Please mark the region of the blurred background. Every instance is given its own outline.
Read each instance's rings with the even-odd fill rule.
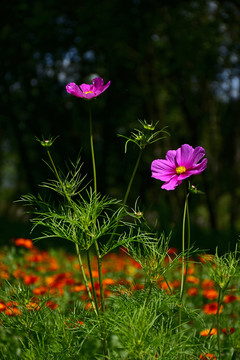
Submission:
[[[38,184],[52,177],[45,163],[46,155],[35,137],[59,136],[51,151],[57,165],[63,167],[68,160],[76,161],[79,155],[84,163],[83,170],[91,180],[92,172],[89,138],[88,103],[66,93],[65,87],[68,82],[91,83],[94,77],[99,76],[112,83],[106,92],[91,102],[93,114],[99,192],[121,199],[124,195],[138,155],[138,149],[131,143],[128,147],[128,153],[124,154],[124,140],[116,134],[129,135],[133,129],[139,127],[138,119],[146,119],[148,123],[159,121],[158,128],[167,126],[171,136],[148,147],[144,154],[127,204],[133,208],[138,197],[138,206],[152,225],[158,219],[158,228],[166,232],[173,231],[172,240],[175,246],[180,245],[184,192],[184,185],[170,192],[161,189],[162,182],[152,179],[150,170],[151,162],[155,159],[164,157],[167,150],[176,149],[184,143],[205,147],[208,160],[207,170],[201,175],[191,179],[206,194],[190,198],[190,207],[192,226],[192,240],[197,246],[204,249],[233,247],[237,241],[240,228],[240,62],[240,4],[238,0],[223,1],[135,0],[69,1],[16,0],[4,3],[1,13],[1,25],[0,34],[1,44],[0,123],[0,214],[1,244],[7,243],[11,237],[30,237],[29,216],[20,204],[15,202],[23,194],[30,192],[36,194],[39,190]]]

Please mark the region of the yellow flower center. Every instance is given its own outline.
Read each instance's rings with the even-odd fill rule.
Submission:
[[[87,91],[85,92],[84,93],[84,94],[93,93],[93,91]]]
[[[183,173],[186,172],[186,168],[184,166],[180,166],[176,168],[176,174],[178,174],[178,175]]]

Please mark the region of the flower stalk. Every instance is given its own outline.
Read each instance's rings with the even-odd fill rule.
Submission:
[[[94,147],[93,132],[92,117],[92,113],[91,108],[89,103],[89,116],[90,134],[90,140],[91,152],[92,160],[93,172],[94,186],[94,190],[96,196],[97,194],[97,183],[96,166],[95,158]]]
[[[92,273],[91,263],[89,249],[87,249],[86,253],[87,257],[87,261],[89,273],[92,289],[93,296],[96,310],[98,315],[99,315],[98,304],[97,300],[96,293],[95,289],[94,284]]]
[[[125,206],[129,195],[129,193],[131,189],[134,178],[140,162],[142,156],[143,150],[143,148],[141,148],[139,152],[139,153],[134,169],[129,182],[124,198],[123,203],[123,207]]]
[[[107,360],[108,356],[108,348],[106,332],[106,325],[104,317],[105,315],[105,302],[103,285],[102,272],[102,258],[99,249],[98,243],[96,239],[95,239],[94,243],[96,251],[98,267],[99,284],[100,288],[101,308],[101,309],[103,316],[103,325],[102,332],[103,342],[104,354]],[[89,117],[90,139],[91,153],[92,159],[93,173],[94,185],[95,201],[95,205],[96,207],[97,195],[97,183],[96,166],[94,150],[93,130],[92,119],[92,113],[89,105]],[[89,272],[91,273],[91,265],[89,268]],[[93,285],[93,287],[93,293],[95,290]],[[90,258],[89,260],[89,266],[90,264]],[[92,277],[92,274],[89,276]],[[94,226],[95,228],[95,223]],[[95,301],[96,303],[96,298]]]
[[[182,301],[185,285],[187,273],[188,262],[189,258],[190,240],[190,223],[189,214],[188,203],[189,193],[187,193],[184,206],[183,218],[182,229],[182,267],[181,280],[180,297],[180,301],[182,304]],[[187,219],[187,224],[188,222],[187,229],[188,238],[187,247],[186,265],[186,269],[185,266],[185,244],[186,224],[186,217]]]
[[[218,303],[216,317],[217,315],[217,342],[218,346],[219,360],[222,360],[221,349],[220,331],[220,311],[222,299],[222,295],[223,291],[221,287],[219,288],[218,299]]]
[[[133,171],[127,188],[122,205],[122,207],[125,207],[127,201],[132,185],[134,178],[136,173],[142,156],[143,151],[142,147],[139,152],[139,154]],[[119,222],[118,221],[111,235],[110,240],[111,241],[115,235],[119,224]]]
[[[96,315],[98,316],[98,310],[97,306],[96,301],[94,303],[90,289],[88,285],[88,282],[85,273],[83,265],[82,259],[79,248],[79,247],[77,243],[75,245],[77,254],[80,267],[80,269],[81,269],[84,281],[90,301],[92,305],[92,307]]]
[[[185,200],[183,216],[182,229],[182,263],[181,280],[181,284],[179,300],[178,324],[179,340],[179,346],[181,343],[181,333],[182,315],[182,311],[183,297],[186,280],[189,259],[190,243],[190,222],[188,205],[189,193],[188,191]],[[185,259],[185,245],[186,223],[186,218],[187,220],[187,235],[188,239],[187,246],[187,255]],[[181,359],[181,355],[179,353],[179,359]],[[186,267],[185,264],[185,260],[186,262]]]

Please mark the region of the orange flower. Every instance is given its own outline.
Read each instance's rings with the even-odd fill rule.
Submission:
[[[103,281],[103,286],[106,286],[115,284],[115,281],[113,279],[109,278],[105,278]]]
[[[192,287],[187,290],[187,294],[192,297],[192,296],[196,296],[198,293],[198,289],[196,287]]]
[[[189,266],[189,267],[187,271],[187,274],[190,275],[194,274],[195,273],[195,269],[193,265]]]
[[[35,302],[31,302],[26,305],[26,306],[29,311],[38,310],[40,309],[39,305]]]
[[[144,289],[144,285],[142,284],[134,284],[133,286],[132,284],[132,289],[133,291],[137,290],[141,290]]]
[[[94,278],[98,278],[99,277],[99,273],[98,270],[92,270],[92,277]],[[84,272],[86,273],[86,274],[89,278],[90,275],[88,270]]]
[[[0,300],[0,312],[4,311],[6,309],[6,305],[2,302]]]
[[[17,279],[23,278],[25,276],[25,272],[20,269],[15,269],[13,272],[13,276]]]
[[[179,280],[174,280],[171,282],[171,286],[174,288],[180,288],[181,284],[181,281]]]
[[[208,254],[204,254],[199,257],[201,262],[204,263],[208,262],[212,262],[214,259],[214,255]]]
[[[16,307],[11,307],[13,308],[8,308],[5,310],[5,314],[9,316],[14,316],[21,315],[21,311]]]
[[[73,324],[69,322],[66,321],[65,323],[67,327],[72,327],[73,326],[75,328],[79,326],[83,326],[84,324],[82,321],[78,320],[74,323],[76,324]]]
[[[165,290],[166,290],[166,292],[170,293],[169,286],[171,289],[172,285],[169,281],[168,283],[164,281],[165,282],[162,282],[159,284],[162,289]]]
[[[169,254],[165,257],[165,261],[168,262],[169,262],[170,258],[171,259],[173,260],[176,256],[178,252],[179,251],[175,248],[171,247],[168,249],[168,253],[166,254]]]
[[[84,307],[86,310],[92,310],[93,309],[92,304],[91,302],[87,302]]]
[[[23,278],[23,280],[26,285],[30,285],[36,283],[38,281],[39,277],[35,275],[25,275]]]
[[[15,240],[15,244],[16,246],[20,246],[24,247],[28,249],[32,249],[34,247],[33,244],[32,240],[30,239],[19,238]]]
[[[199,333],[201,337],[202,336],[204,337],[209,336],[216,335],[217,333],[217,329],[215,328],[211,328],[213,329],[207,329],[203,330]]]
[[[49,261],[49,270],[51,271],[55,271],[59,269],[59,266],[57,260],[54,258],[50,258]]]
[[[136,260],[132,259],[131,258],[131,263],[135,268],[139,269],[143,268],[142,267]]]
[[[82,321],[78,320],[77,319],[76,324],[80,325],[84,325],[84,323]]]
[[[56,309],[58,306],[58,304],[50,300],[48,300],[45,304],[45,306],[50,308],[51,309]]]
[[[239,297],[235,295],[231,294],[227,295],[225,295],[224,299],[224,303],[230,303],[234,301],[239,300]]]
[[[213,287],[214,287],[214,281],[210,279],[204,279],[201,284],[202,288],[205,289],[209,289]]]
[[[36,263],[41,262],[44,260],[44,255],[40,253],[34,253],[30,256],[29,256],[27,260],[33,262],[38,262]]]
[[[191,276],[187,276],[186,281],[188,283],[192,283],[197,285],[198,283],[199,285],[199,279],[197,277],[193,276],[189,275]]]
[[[50,290],[45,286],[42,286],[38,287],[34,289],[33,288],[33,293],[36,295],[41,295],[45,294]]]
[[[218,313],[217,312],[218,304],[217,302],[211,302],[213,303],[206,304],[203,309],[203,311],[204,313],[209,315],[214,314]],[[219,312],[220,314],[222,311],[223,306],[221,305]]]
[[[10,275],[8,271],[4,270],[0,271],[0,278],[8,280],[10,277]]]
[[[11,301],[9,301],[6,303],[6,307],[17,307],[18,306],[17,302]]]
[[[87,291],[86,290],[86,286],[84,285],[76,285],[70,290],[73,292]]]
[[[213,360],[217,360],[216,356],[214,354],[208,353],[204,353],[206,354],[202,354],[198,357],[201,359],[204,360],[211,360],[209,359]]]
[[[205,289],[203,292],[203,296],[210,300],[213,300],[217,298],[218,296],[218,292],[214,289]]]

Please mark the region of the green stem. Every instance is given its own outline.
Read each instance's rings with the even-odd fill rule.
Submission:
[[[187,193],[184,206],[183,218],[182,229],[182,266],[181,283],[179,305],[178,321],[178,325],[179,325],[178,329],[179,339],[178,337],[179,342],[179,346],[181,346],[181,334],[182,314],[182,306],[184,290],[187,273],[184,274],[185,266],[185,254],[184,256],[185,250],[185,243],[186,221],[186,217],[187,215],[188,223],[188,238],[187,259],[187,265],[188,263],[189,254],[190,242],[190,223],[189,216],[188,203],[189,193]],[[181,356],[179,352],[178,360],[179,359],[181,359]],[[186,270],[187,272],[187,268],[186,266]]]
[[[89,250],[88,248],[86,252],[87,254],[87,260],[89,272],[90,278],[92,289],[93,296],[95,304],[96,310],[97,308],[97,312],[99,315],[96,293],[95,289],[94,284],[92,273],[91,263],[90,258]]]
[[[95,245],[97,256],[98,265],[99,279],[100,292],[101,304],[101,309],[103,316],[103,344],[105,359],[106,360],[108,359],[108,346],[107,339],[106,330],[105,313],[105,302],[103,285],[102,272],[102,258],[99,249],[97,241],[95,241]]]
[[[97,195],[97,184],[96,167],[95,158],[94,149],[93,132],[92,118],[92,114],[90,104],[89,105],[89,115],[90,133],[90,144],[91,148],[92,162],[93,169],[94,187],[95,195]]]
[[[187,248],[186,263],[186,267],[184,273],[185,271],[184,282],[184,286],[185,286],[187,274],[188,272],[189,261],[190,245],[190,221],[189,210],[188,201],[187,203],[186,215],[187,219]],[[183,290],[184,292],[184,288],[183,286]]]
[[[94,241],[97,257],[98,265],[99,281],[100,291],[101,305],[101,309],[103,316],[103,329],[102,334],[103,340],[103,344],[105,359],[107,360],[108,358],[108,348],[106,332],[106,323],[104,318],[105,314],[105,303],[103,286],[102,275],[102,258],[100,253],[98,244],[97,240]],[[90,134],[90,141],[91,149],[92,161],[93,169],[94,187],[95,197],[97,197],[97,182],[96,167],[94,149],[93,133],[92,116],[90,105],[89,106],[89,112]],[[94,227],[97,226],[95,222]],[[96,200],[97,202],[97,198],[95,198]]]
[[[126,193],[125,194],[122,206],[124,207],[126,204],[133,181],[137,170],[140,162],[143,150],[144,149],[140,149],[140,150],[135,166],[129,182]],[[119,222],[117,222],[115,227],[112,233],[110,239],[110,243],[116,233]]]
[[[184,256],[185,250],[185,235],[186,215],[188,215],[187,217],[188,219],[188,231],[190,231],[189,211],[188,210],[188,201],[189,193],[187,193],[184,206],[183,220],[182,229],[182,267],[181,282],[180,297],[180,301],[182,304],[182,300],[184,291],[186,277],[184,273],[185,267],[185,254]],[[187,261],[189,256],[190,239],[190,235],[188,232],[188,240],[187,257]]]
[[[94,302],[92,296],[90,289],[88,285],[88,283],[83,266],[82,259],[80,254],[79,247],[77,243],[75,243],[76,250],[80,267],[80,268],[82,272],[83,277],[85,285],[87,289],[88,295],[91,302],[93,308],[96,315],[98,315],[98,312]]]
[[[54,172],[59,182],[66,197],[69,202],[69,197],[67,193],[66,192],[65,188],[61,179],[56,168],[55,164],[49,151],[48,149],[47,152],[47,153],[51,163],[53,167]]]
[[[218,300],[217,315],[216,313],[217,319],[217,338],[218,348],[219,356],[219,360],[222,360],[221,352],[221,348],[220,333],[220,312],[221,302],[222,294],[222,290],[220,287],[218,296]]]
[[[140,150],[135,166],[131,177],[129,182],[128,186],[123,202],[123,206],[125,206],[128,198],[129,194],[132,184],[134,178],[139,165],[140,160],[142,155],[143,149],[140,149]]]

